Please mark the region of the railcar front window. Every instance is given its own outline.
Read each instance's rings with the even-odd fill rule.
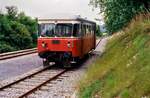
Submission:
[[[40,25],[39,26],[39,35],[43,37],[50,37],[54,36],[55,24],[42,24]]]
[[[57,24],[55,30],[55,36],[62,37],[70,37],[72,34],[72,24]]]
[[[55,37],[53,36],[60,37],[68,37],[72,36],[72,34],[73,28],[72,30],[73,27],[72,26],[74,25],[70,24],[40,24],[39,27],[39,36],[46,37]]]

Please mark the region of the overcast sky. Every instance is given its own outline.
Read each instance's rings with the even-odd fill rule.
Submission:
[[[88,19],[92,19],[100,17],[98,13],[98,9],[93,11],[92,12],[92,7],[91,7],[88,5],[90,0],[0,0],[0,9],[3,10],[5,9],[5,6],[9,6],[14,5],[18,7],[19,11],[23,11],[28,15],[34,17],[48,18],[51,15],[62,14],[66,13],[67,14],[79,15],[79,14],[83,17],[87,17]]]

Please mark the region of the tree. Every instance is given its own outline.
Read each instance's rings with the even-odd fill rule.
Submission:
[[[9,42],[7,42],[7,38],[9,41],[8,35],[9,37],[9,32],[11,32],[12,28],[11,30],[10,22],[5,15],[1,14],[0,15],[0,53],[11,51],[17,50],[15,48],[11,46]]]
[[[18,14],[17,7],[13,6],[7,6],[6,9],[7,9],[7,13],[5,14],[1,12],[0,13],[0,53],[5,52],[13,51],[16,50],[25,49],[33,47],[36,42],[37,37],[36,33],[37,29],[37,21],[28,16],[26,16],[23,12]],[[34,45],[33,43],[34,41]]]
[[[0,15],[0,41],[4,41],[6,36],[7,39],[7,37],[12,30],[10,24],[10,22],[5,15]]]
[[[30,32],[36,32],[37,30],[37,23],[36,19],[32,19],[31,17],[27,16],[26,16],[24,12],[22,12],[18,14],[18,20],[20,23],[25,25],[29,31]]]
[[[113,33],[116,32],[121,29],[129,23],[129,22],[133,17],[141,12],[145,12],[149,10],[150,6],[150,0],[91,0],[90,3],[92,5],[96,7],[99,7],[101,13],[104,12],[106,27],[109,33]]]
[[[22,12],[18,14],[18,20],[21,24],[25,25],[26,29],[27,28],[30,33],[32,38],[33,38],[33,42],[36,43],[37,37],[37,23],[36,19],[31,19],[31,17],[26,16],[24,12]]]
[[[18,10],[16,6],[6,6],[6,7],[8,18],[12,20],[16,20],[17,15],[18,11]]]
[[[102,31],[101,33],[100,26],[98,25],[96,25],[96,36],[102,36]]]
[[[13,46],[19,49],[23,49],[30,48],[32,43],[32,38],[29,32],[26,27],[22,24],[15,21],[11,21],[11,24],[10,24],[13,31],[9,33],[9,37],[7,41],[8,42]]]

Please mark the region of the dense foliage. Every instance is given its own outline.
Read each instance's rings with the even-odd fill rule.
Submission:
[[[121,29],[128,24],[129,21],[137,14],[141,12],[144,12],[149,10],[150,6],[150,0],[91,0],[90,4],[94,5],[96,7],[100,7],[100,12],[102,13],[104,12],[105,19],[106,25],[108,32],[113,33]]]
[[[33,47],[36,43],[37,33],[36,35],[37,27],[37,21],[28,16],[26,16],[23,12],[19,13],[18,12],[16,7],[12,6],[8,7],[6,7],[7,11],[7,13],[6,14],[0,13],[0,53],[5,52],[16,50],[25,49]]]

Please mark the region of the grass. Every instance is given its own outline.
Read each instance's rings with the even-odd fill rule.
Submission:
[[[140,98],[145,96],[150,97],[150,15],[148,14],[146,15],[141,15],[132,20],[131,24],[126,28],[123,31],[119,32],[112,37],[108,42],[105,52],[102,57],[98,58],[94,63],[88,70],[85,76],[79,85],[79,94],[80,98],[91,98],[95,96],[98,96],[98,98]]]

